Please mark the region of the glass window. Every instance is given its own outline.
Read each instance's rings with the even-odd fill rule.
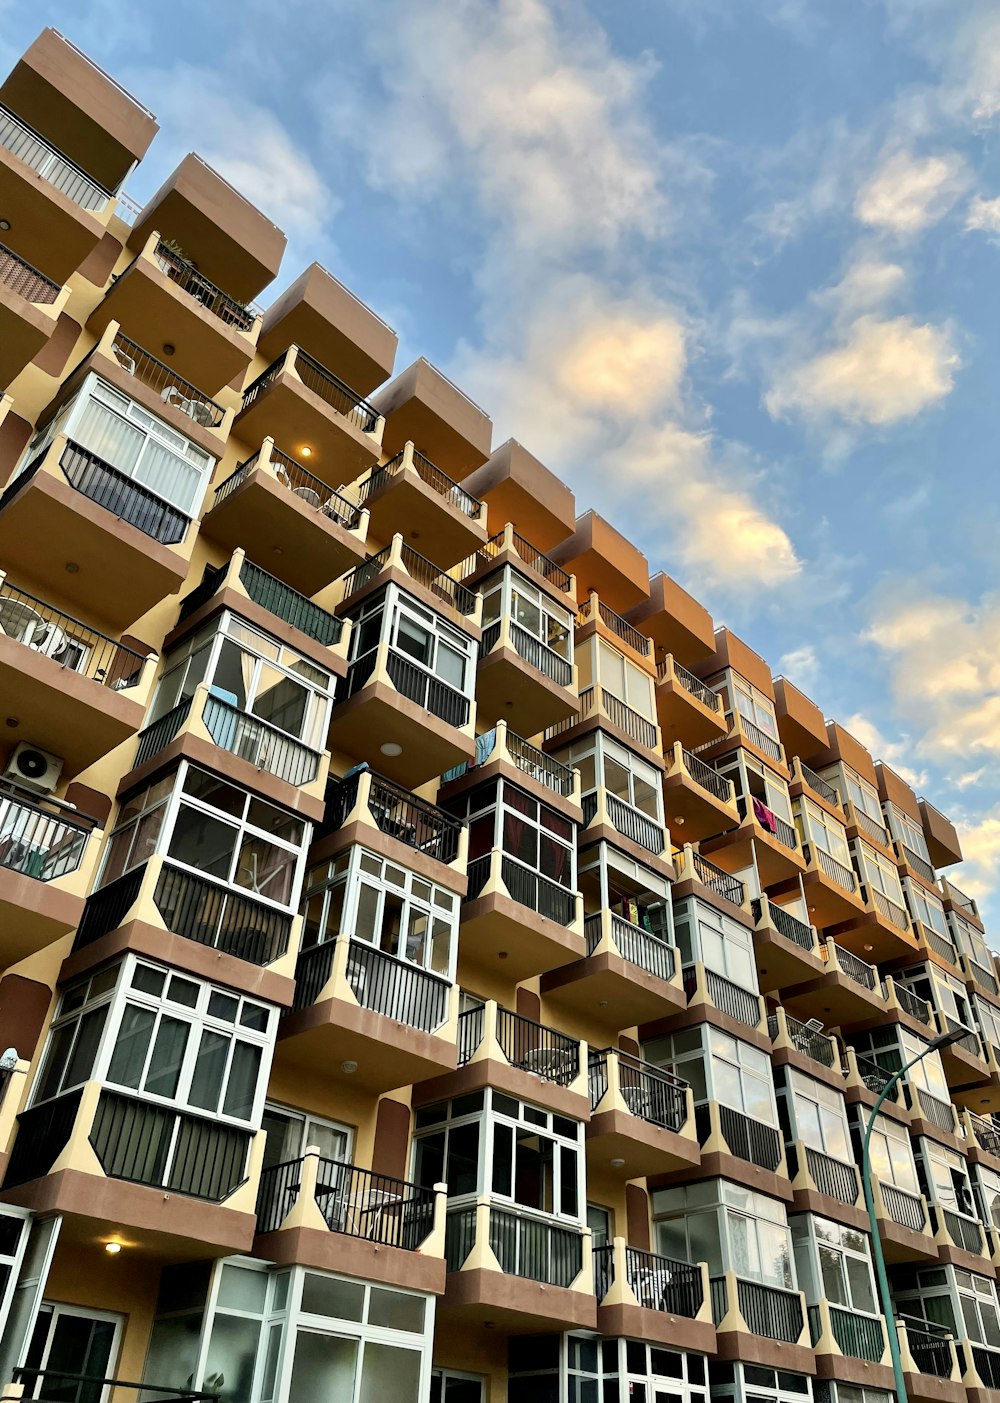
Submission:
[[[803,798],[800,802],[800,824],[804,841],[820,849],[846,869],[851,870],[850,850],[847,840],[845,827],[813,801]]]
[[[916,1167],[910,1137],[906,1128],[887,1116],[880,1115],[874,1124],[870,1144],[870,1160],[874,1177],[880,1182],[897,1188],[912,1195],[919,1193]]]
[[[383,593],[362,602],[349,616],[352,620],[351,662],[371,656],[383,640],[412,664],[466,697],[473,695],[475,685],[474,644],[472,639],[447,623],[443,618],[394,585],[388,585]]]
[[[854,1158],[851,1150],[844,1098],[839,1091],[793,1069],[788,1070],[788,1083],[791,1090],[796,1132],[805,1145],[844,1164],[854,1164]]]

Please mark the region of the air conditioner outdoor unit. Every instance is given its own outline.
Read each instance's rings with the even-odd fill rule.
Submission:
[[[62,758],[45,751],[27,742],[19,742],[10,756],[3,778],[23,787],[42,793],[49,793],[58,785],[64,762]]]

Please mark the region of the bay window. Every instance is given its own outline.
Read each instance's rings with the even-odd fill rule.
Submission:
[[[563,764],[580,769],[582,798],[585,806],[589,797],[601,787],[611,796],[648,817],[663,827],[662,776],[658,769],[614,740],[602,731],[595,731],[557,755]]]
[[[820,850],[850,872],[851,868],[851,856],[844,825],[811,800],[803,796],[796,806],[797,824],[802,842]]]
[[[773,701],[747,680],[731,670],[727,670],[722,679],[710,684],[713,690],[729,698],[728,712],[738,711],[741,717],[774,741],[778,742],[778,732]]]
[[[469,862],[485,857],[496,847],[522,866],[567,890],[576,890],[576,861],[575,824],[560,812],[535,798],[506,779],[484,785],[448,803],[448,809],[469,823]]]
[[[857,1035],[853,1040],[857,1050],[888,1072],[895,1072],[918,1055],[926,1046],[925,1042],[899,1025],[874,1028]],[[939,1052],[928,1052],[906,1072],[906,1080],[938,1100],[950,1103],[950,1095]]]
[[[905,911],[903,894],[898,869],[892,861],[862,840],[857,840],[855,844],[855,854],[860,870],[860,877],[871,893],[879,893],[901,911]]]
[[[573,663],[573,621],[569,610],[559,605],[542,590],[510,567],[505,567],[502,571],[486,580],[479,586],[482,599],[482,625],[484,630],[502,617],[507,617],[534,640],[566,663]]]
[[[728,1180],[708,1180],[682,1187],[653,1191],[652,1208],[658,1253],[671,1258],[693,1263],[706,1262],[710,1277],[730,1272],[745,1279],[792,1291],[796,1286],[790,1234],[784,1204]]]
[[[993,967],[992,951],[984,935],[955,911],[949,911],[947,915],[947,921],[953,940],[957,947],[975,963],[992,975]]]
[[[778,1124],[769,1056],[757,1048],[707,1024],[647,1041],[641,1050],[644,1060],[673,1073],[689,1083],[696,1106],[713,1100],[759,1123],[774,1127]]]
[[[913,1285],[909,1273],[904,1284],[894,1291],[894,1298],[901,1307],[901,1313],[944,1328],[960,1339],[993,1349],[1000,1349],[1000,1318],[995,1283],[989,1278],[950,1265],[936,1268],[917,1268]]]
[[[905,889],[906,901],[911,917],[922,922],[926,927],[950,942],[951,938],[942,902],[925,888],[906,877],[903,881]]]
[[[976,1218],[976,1208],[965,1158],[958,1152],[922,1136],[919,1141],[919,1152],[928,1198],[936,1207],[972,1218]]]
[[[636,665],[602,639],[593,635],[577,648],[580,693],[596,683],[647,721],[655,724],[656,716],[653,680],[648,673]]]
[[[878,1315],[868,1236],[858,1230],[812,1214],[803,1214],[793,1218],[791,1228],[797,1277],[809,1304],[815,1304],[824,1299],[843,1310]]]
[[[753,994],[758,993],[758,977],[751,930],[713,907],[695,898],[689,898],[677,905],[674,915],[675,938],[683,965],[688,966],[697,963]]]
[[[884,812],[891,836],[925,862],[930,864],[929,852],[922,825],[893,803],[887,802],[884,806]]]
[[[880,1115],[875,1119],[870,1142],[870,1162],[873,1176],[881,1183],[915,1196],[920,1193],[916,1165],[911,1141],[907,1128],[887,1115]]]
[[[979,1163],[973,1166],[974,1187],[979,1206],[981,1221],[997,1230],[1000,1229],[1000,1173]]]
[[[985,999],[973,993],[971,999],[976,1019],[983,1038],[987,1042],[993,1047],[1000,1061],[1000,1009]]]
[[[747,818],[755,818],[767,831],[776,832],[778,825],[773,822],[776,817],[792,828],[792,810],[786,782],[745,750],[741,749],[718,760],[715,767],[719,773],[733,783],[740,806]]]
[[[786,1071],[786,1095],[790,1105],[793,1123],[794,1138],[800,1140],[804,1145],[841,1163],[850,1165],[854,1163],[850,1142],[844,1096],[837,1089],[806,1075],[790,1066]]]
[[[366,599],[346,615],[353,621],[351,644],[351,661],[357,675],[354,691],[374,670],[376,651],[381,644],[387,644],[391,654],[429,679],[468,699],[475,695],[475,645],[472,638],[451,625],[445,619],[394,584],[390,584],[383,591]]]

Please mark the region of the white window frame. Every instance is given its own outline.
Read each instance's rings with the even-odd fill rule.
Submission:
[[[787,1071],[787,1086],[796,1136],[804,1145],[841,1163],[853,1165],[854,1159],[844,1097],[840,1091],[803,1073],[797,1069],[789,1067]],[[834,1121],[842,1136],[843,1145],[832,1149]]]
[[[366,599],[346,616],[352,621],[351,654],[350,660],[353,664],[373,654],[384,644],[408,663],[452,691],[470,700],[475,696],[476,676],[475,653],[477,646],[469,635],[463,633],[430,608],[394,584],[389,584],[382,592]],[[397,643],[400,623],[404,619],[430,636],[433,656],[428,664]],[[463,679],[461,687],[437,671],[442,644],[462,659]],[[366,624],[379,617],[378,634],[373,645],[360,652]]]
[[[821,850],[849,871],[851,870],[851,854],[844,824],[830,815],[811,799],[803,796],[798,807],[804,829],[805,840],[811,846]]]
[[[855,852],[861,867],[861,875],[866,887],[879,892],[900,909],[905,911],[905,900],[898,869],[892,860],[861,839],[856,839],[854,845]]]
[[[614,796],[644,818],[663,827],[664,821],[662,783],[662,773],[656,767],[610,737],[605,732],[598,730],[572,745],[558,756],[568,767],[578,767],[589,758],[593,756],[595,783],[581,790],[581,799],[607,787],[605,765],[606,760],[611,759],[628,773],[628,797],[623,799],[619,795]],[[654,813],[650,813],[635,802],[635,784],[637,779],[644,781],[651,790]]]
[[[573,664],[574,621],[568,609],[561,607],[543,591],[510,566],[505,566],[503,570],[483,582],[480,587],[482,599],[482,625],[484,629],[501,618],[506,617],[561,660]],[[540,614],[536,625],[531,625],[517,614],[516,596],[520,596]],[[557,638],[559,646],[553,645],[552,638]]]

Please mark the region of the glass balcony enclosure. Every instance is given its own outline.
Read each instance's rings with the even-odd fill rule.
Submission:
[[[904,988],[931,1005],[933,1009],[955,1024],[975,1032],[976,1024],[969,1001],[968,991],[964,982],[931,963],[902,968],[892,976],[898,988]]]
[[[738,712],[749,738],[763,751],[777,759],[780,755],[780,743],[773,701],[733,669],[727,668],[718,676],[710,680],[707,685],[722,697],[725,713],[731,725],[734,711]]]
[[[1000,1010],[993,1004],[972,992],[970,999],[977,1025],[983,1038],[994,1050],[994,1054],[1000,1062]]]
[[[898,869],[892,861],[863,840],[855,840],[854,847],[855,863],[859,877],[870,894],[870,899],[877,904],[879,895],[884,898],[901,913],[905,913],[903,892]]]
[[[921,921],[926,929],[941,937],[946,942],[951,942],[951,935],[943,905],[940,899],[920,884],[914,882],[908,877],[903,877],[902,882],[907,908],[912,919]]]
[[[710,1278],[731,1272],[744,1279],[787,1290],[797,1289],[791,1237],[784,1203],[726,1180],[712,1179],[676,1188],[653,1191],[652,1209],[657,1251],[667,1257],[692,1263],[707,1262]]]
[[[898,1189],[911,1196],[919,1195],[920,1191],[916,1162],[911,1139],[906,1126],[886,1115],[879,1115],[874,1123],[870,1144],[870,1159],[873,1177],[881,1184]]]
[[[37,459],[57,435],[64,434],[74,444],[164,502],[188,519],[197,516],[216,461],[209,454],[95,374],[89,374],[75,395],[59,407],[54,416],[37,432],[20,460],[15,477]]]
[[[995,1282],[991,1279],[951,1265],[936,1267],[921,1267],[914,1271],[897,1268],[893,1273],[893,1298],[899,1313],[948,1330],[958,1339],[992,1350],[1000,1350],[1000,1311]]]
[[[607,910],[652,936],[673,944],[673,910],[670,897],[670,880],[602,841],[579,854],[579,885],[583,895],[585,917]]]
[[[176,770],[123,801],[117,821],[106,847],[98,886],[102,888],[147,862],[155,853],[165,856],[174,868],[251,893],[261,901],[290,912],[297,910],[310,827],[301,819],[183,760]]]
[[[1000,1229],[1000,1173],[980,1163],[970,1166],[970,1171],[973,1182],[973,1187],[979,1211],[978,1215],[981,1221],[996,1230]]]
[[[707,1360],[704,1355],[682,1352],[639,1340],[566,1334],[514,1337],[509,1343],[510,1394],[525,1403],[551,1403],[565,1399],[573,1403],[651,1403],[709,1403]],[[457,1396],[454,1403],[466,1403],[464,1396]]]
[[[930,880],[934,879],[925,835],[921,823],[911,817],[896,805],[887,801],[883,806],[883,811],[890,834],[904,850],[904,857],[907,851],[931,869]]]
[[[579,672],[579,687],[581,694],[596,684],[652,726],[656,721],[654,679],[601,638],[593,635],[578,646],[576,656]]]
[[[918,1169],[923,1188],[929,1202],[939,1209],[978,1221],[977,1205],[972,1190],[967,1161],[962,1154],[926,1137],[918,1137],[916,1141]]]
[[[869,1059],[884,1071],[893,1073],[912,1060],[926,1046],[925,1042],[901,1026],[894,1024],[874,1028],[852,1035],[850,1040],[858,1053]],[[932,1114],[940,1108],[945,1123],[944,1128],[951,1129],[954,1122],[954,1114],[940,1053],[933,1051],[928,1053],[908,1071],[904,1080],[916,1090],[921,1106]]]
[[[482,625],[485,633],[502,618],[509,618],[513,626],[512,639],[519,654],[553,680],[565,686],[571,680],[573,656],[573,618],[569,610],[560,606],[544,592],[511,567],[507,566],[478,585],[482,600]]]
[[[760,1125],[775,1129],[778,1123],[770,1060],[767,1053],[706,1023],[645,1042],[642,1048],[642,1058],[690,1083],[696,1108],[712,1101]]]
[[[957,948],[995,981],[992,951],[985,936],[955,911],[948,911],[947,916],[948,930]]]
[[[796,824],[802,843],[826,855],[844,871],[846,883],[854,884],[850,850],[844,825],[830,815],[812,800],[803,796],[795,805]]]
[[[786,846],[795,846],[792,810],[787,783],[751,754],[742,748],[715,761],[715,769],[734,784],[739,809],[746,818],[755,818],[760,825],[782,840]]]
[[[585,824],[592,820],[597,810],[599,791],[603,791],[604,803],[612,824],[619,833],[655,854],[662,853],[665,843],[661,771],[613,739],[602,730],[593,731],[556,754],[562,764],[580,769],[582,804]]]
[[[709,1363],[712,1403],[811,1403],[812,1399],[819,1400],[818,1390],[824,1386],[822,1382],[790,1371],[715,1359]],[[867,1388],[843,1395],[842,1399],[825,1398],[822,1403],[893,1403],[889,1396]],[[831,1387],[843,1387],[836,1384]]]
[[[790,1222],[797,1279],[809,1304],[814,1305],[823,1299],[842,1310],[874,1317],[879,1315],[867,1234],[811,1213],[794,1215]],[[878,1358],[882,1352],[882,1342],[879,1338]]]
[[[709,970],[755,996],[759,991],[757,970],[751,930],[708,904],[692,897],[677,903],[674,910],[675,939],[684,967],[699,963]]]
[[[836,1089],[791,1067],[785,1067],[783,1083],[776,1092],[783,1118],[786,1122],[790,1140],[800,1142],[810,1149],[844,1165],[853,1166],[855,1161],[851,1145],[844,1095]]]

